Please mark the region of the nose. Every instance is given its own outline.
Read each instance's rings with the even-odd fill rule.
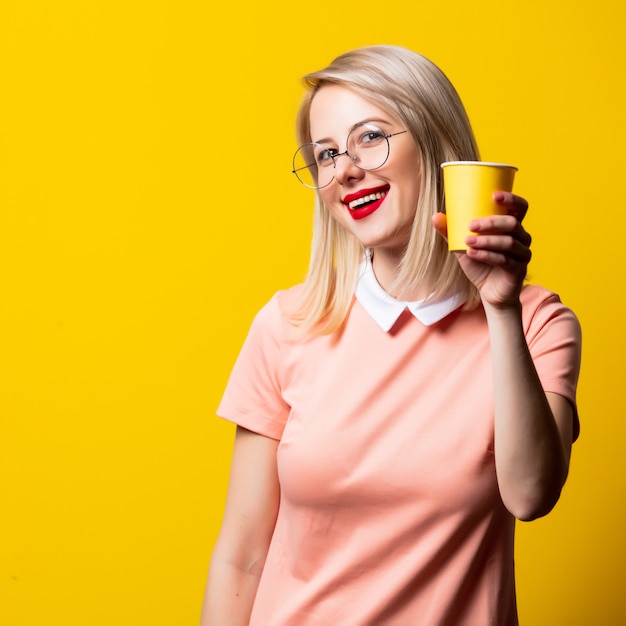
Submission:
[[[364,174],[364,170],[360,169],[356,164],[355,159],[346,151],[334,156],[334,177],[339,184],[343,185],[352,180],[358,180],[362,178]]]

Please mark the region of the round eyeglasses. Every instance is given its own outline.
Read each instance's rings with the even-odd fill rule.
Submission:
[[[385,164],[389,156],[390,149],[389,138],[407,132],[407,129],[391,134],[387,134],[375,125],[368,123],[362,123],[353,128],[347,138],[345,152],[340,152],[336,149],[320,143],[308,143],[301,146],[294,155],[292,172],[304,186],[314,189],[320,189],[329,185],[335,177],[336,160],[340,157],[345,155],[358,167],[363,170],[376,170]]]

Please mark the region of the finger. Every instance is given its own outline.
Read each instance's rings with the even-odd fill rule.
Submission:
[[[528,262],[516,259],[501,253],[491,251],[481,250],[470,248],[466,251],[465,256],[469,261],[477,262],[484,265],[502,269],[513,276],[517,275],[523,277],[527,274]]]
[[[523,227],[516,217],[509,215],[502,216],[491,216],[472,221],[469,225],[469,231],[483,235],[510,235],[519,241],[525,246],[529,247],[532,241],[532,237]]]
[[[496,255],[498,262],[497,264],[502,264],[506,258],[526,265],[530,262],[532,255],[530,248],[511,235],[471,235],[464,240],[471,249],[482,252],[481,257],[486,259],[491,257],[491,255]]]
[[[445,214],[437,212],[432,217],[432,222],[435,229],[440,235],[447,239],[447,218]]]
[[[521,222],[524,218],[528,210],[529,205],[527,200],[510,192],[498,191],[493,193],[492,197],[495,202],[499,205],[507,207],[508,214],[514,216]]]
[[[468,246],[467,255],[474,260],[494,266],[506,267],[510,267],[512,271],[517,272],[530,263],[532,256],[530,248],[524,246],[511,237],[493,236],[475,237],[471,236],[465,239]]]

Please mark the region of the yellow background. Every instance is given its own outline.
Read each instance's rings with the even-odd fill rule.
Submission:
[[[223,507],[233,430],[213,414],[253,313],[278,289],[300,281],[305,273],[310,236],[311,196],[289,173],[294,148],[293,119],[300,93],[299,77],[349,48],[376,42],[409,46],[436,61],[455,83],[470,113],[484,158],[518,165],[516,189],[532,201],[527,223],[535,238],[531,277],[559,293],[582,319],[585,341],[579,400],[582,428],[563,498],[549,518],[520,526],[517,555],[521,619],[524,626],[613,626],[626,623],[625,591],[626,433],[623,404],[624,306],[624,183],[626,22],[622,0],[387,2],[268,3],[185,0],[1,0],[0,17],[0,621],[3,626],[180,626],[197,625],[207,565]]]

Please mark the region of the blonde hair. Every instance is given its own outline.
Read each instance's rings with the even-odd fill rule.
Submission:
[[[393,287],[411,291],[427,280],[434,288],[430,298],[434,299],[461,292],[467,299],[466,307],[474,307],[480,301],[477,290],[464,275],[453,255],[448,252],[446,243],[434,230],[431,219],[435,212],[445,212],[440,163],[447,161],[479,159],[478,149],[469,120],[456,90],[440,69],[426,58],[407,49],[395,46],[370,46],[348,52],[335,59],[327,68],[306,75],[303,80],[307,89],[297,116],[297,137],[300,145],[311,141],[309,117],[311,103],[317,91],[325,85],[340,85],[350,89],[394,116],[411,134],[417,146],[421,180],[418,204],[408,245],[399,266],[398,279]],[[312,248],[308,274],[299,298],[290,314],[291,320],[304,329],[329,334],[342,326],[351,305],[359,267],[364,251],[357,239],[333,219],[316,191]]]

